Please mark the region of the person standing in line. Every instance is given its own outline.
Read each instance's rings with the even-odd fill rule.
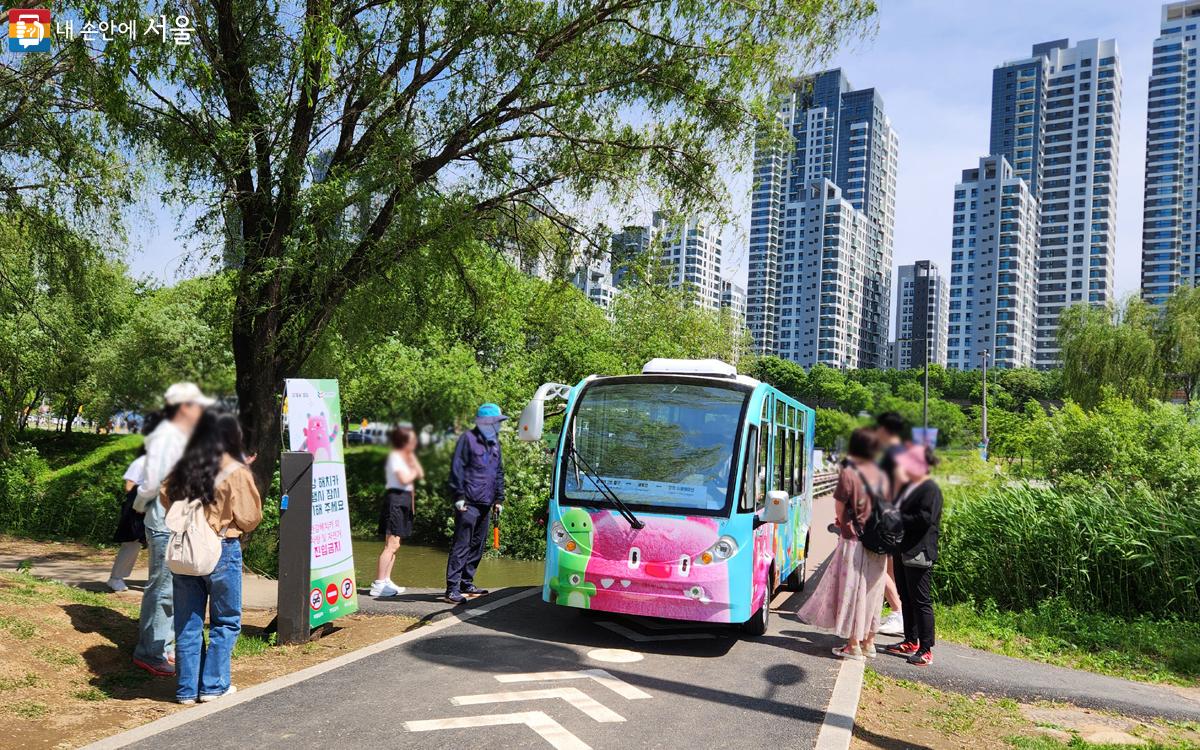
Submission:
[[[221,553],[213,572],[204,576],[173,575],[177,684],[176,699],[183,705],[207,702],[237,692],[231,677],[231,655],[241,630],[243,569],[241,539],[259,525],[262,517],[261,500],[252,474],[241,459],[244,455],[240,426],[236,415],[203,413],[182,455],[163,487],[159,502],[165,513],[173,503],[200,499],[209,526],[221,540]],[[205,610],[210,613],[207,645],[204,636]]]
[[[396,596],[405,592],[405,588],[394,583],[390,577],[401,540],[410,536],[412,532],[415,509],[414,485],[416,481],[424,479],[424,471],[415,453],[417,441],[414,431],[408,427],[401,427],[390,431],[389,438],[391,448],[385,466],[386,489],[382,504],[379,531],[386,541],[377,562],[377,577],[370,588],[370,595],[374,597]]]
[[[859,427],[852,433],[834,494],[835,506],[835,523],[840,533],[840,539],[826,571],[812,596],[799,610],[798,616],[805,623],[833,630],[848,642],[832,650],[837,657],[861,660],[875,657],[874,637],[880,620],[886,570],[886,556],[866,549],[858,539],[858,531],[871,515],[873,499],[889,497],[889,481],[876,464],[880,444],[875,431]]]
[[[886,412],[877,416],[876,429],[881,441],[882,453],[879,463],[880,467],[889,479],[894,493],[898,490],[899,486],[895,478],[895,456],[907,448],[906,441],[911,434],[911,426],[902,416],[895,412]],[[886,600],[892,612],[880,622],[878,633],[886,635],[903,635],[903,604],[898,588],[892,560],[890,555],[887,559],[887,570],[884,595]]]
[[[172,574],[165,564],[165,555],[170,534],[165,524],[165,512],[158,500],[163,480],[168,476],[183,453],[193,429],[206,408],[214,404],[214,400],[204,395],[194,383],[183,382],[170,385],[165,394],[164,419],[146,439],[144,445],[146,452],[145,475],[133,503],[133,510],[145,513],[144,520],[149,553],[149,573],[140,609],[138,642],[133,653],[133,664],[157,676],[171,676],[175,674]]]
[[[146,537],[144,525],[144,514],[134,511],[133,504],[136,498],[138,488],[144,481],[146,454],[144,443],[134,460],[127,469],[123,477],[124,481],[125,498],[121,507],[117,529],[114,535],[114,541],[120,545],[106,584],[112,592],[123,592],[128,588],[124,580],[131,574],[140,550],[146,546]],[[162,419],[162,412],[156,412],[146,417],[144,433],[149,435]]]
[[[884,649],[889,653],[907,657],[908,663],[918,666],[927,666],[932,663],[932,650],[935,644],[935,626],[931,595],[932,568],[937,559],[943,499],[940,487],[929,475],[931,467],[939,463],[930,448],[915,444],[896,457],[897,477],[906,484],[898,497],[904,525],[904,541],[902,550],[892,556],[901,596],[904,603],[904,641]]]
[[[455,529],[447,566],[447,586],[444,599],[457,605],[467,598],[489,593],[474,586],[474,576],[484,551],[489,518],[492,513],[500,514],[504,497],[504,476],[499,438],[499,427],[507,418],[495,403],[484,403],[477,411],[474,428],[459,436],[454,452],[449,479],[449,488],[454,498]]]

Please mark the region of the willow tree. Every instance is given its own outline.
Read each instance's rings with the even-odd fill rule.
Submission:
[[[417,251],[456,246],[486,226],[509,222],[518,238],[527,216],[537,216],[570,227],[569,207],[597,200],[620,201],[634,190],[651,190],[680,209],[718,202],[723,190],[716,167],[728,156],[744,158],[757,127],[770,120],[770,83],[803,71],[849,34],[861,30],[876,10],[871,0],[312,0],[194,0],[183,5],[97,0],[78,11],[101,19],[186,14],[196,29],[190,47],[151,37],[73,42],[75,58],[65,85],[107,115],[137,150],[156,155],[172,171],[171,200],[202,216],[199,226],[219,238],[210,250],[236,271],[232,340],[240,408],[253,451],[266,458],[278,451],[277,400],[283,378],[304,373],[310,349],[346,293]],[[253,466],[261,483],[269,477],[275,461],[261,459]]]
[[[1156,334],[1157,316],[1154,310],[1139,299],[1130,297],[1119,309],[1081,305],[1071,306],[1064,311],[1060,321],[1059,338],[1062,353],[1064,394],[1088,409],[1101,403],[1106,389],[1141,403],[1160,394],[1163,380],[1162,363]]]

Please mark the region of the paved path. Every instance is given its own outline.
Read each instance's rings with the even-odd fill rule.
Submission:
[[[792,625],[778,618],[766,637],[747,640],[733,627],[698,627],[617,617],[543,604],[536,589],[519,600],[451,627],[432,626],[428,635],[146,739],[132,747],[154,748],[187,745],[201,737],[206,748],[326,747],[334,738],[340,747],[457,748],[468,745],[582,750],[586,748],[813,747],[841,664],[829,655],[832,639],[816,633],[790,638],[780,632]]]
[[[1027,702],[1044,700],[1069,703],[1079,707],[1100,709],[1140,718],[1160,717],[1180,721],[1200,721],[1200,689],[1180,689],[1137,682],[998,655],[952,644],[940,644],[935,649],[935,664],[928,668],[914,668],[899,658],[881,654],[870,665],[874,670],[889,676],[921,682],[942,690],[968,694],[979,693]],[[897,640],[880,638],[880,644]]]

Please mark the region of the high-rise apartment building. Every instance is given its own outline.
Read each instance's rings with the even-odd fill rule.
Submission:
[[[606,310],[610,308],[617,290],[613,280],[610,260],[604,256],[595,258],[581,260],[572,271],[571,283],[587,295],[590,300]]]
[[[667,279],[672,287],[684,289],[691,295],[698,306],[714,310],[720,308],[722,291],[721,268],[721,239],[719,229],[711,224],[691,217],[671,218],[662,212],[655,212],[653,223],[654,235],[658,241],[658,255],[660,264],[667,274]]]
[[[611,265],[614,283],[618,287],[623,287],[645,276],[645,270],[637,267],[639,263],[648,262],[652,259],[650,253],[653,234],[653,227],[633,225],[627,225],[619,232],[612,235],[610,245]]]
[[[722,285],[721,308],[728,309],[735,318],[739,321],[744,321],[746,312],[746,296],[745,289],[741,286],[730,280],[723,280]]]
[[[661,211],[655,211],[650,226],[629,225],[611,236],[610,249],[613,280],[617,288],[652,279],[689,291],[698,306],[713,309],[720,308],[723,290],[721,275],[721,236],[718,228],[693,217],[674,218]]]
[[[818,362],[841,367],[874,367],[886,365],[891,276],[898,140],[885,113],[882,99],[874,89],[855,90],[840,69],[796,80],[780,104],[777,116],[786,134],[782,140],[763,133],[756,147],[750,228],[747,321],[757,352],[779,355],[810,367]],[[850,289],[855,295],[851,306],[845,298]]]
[[[993,71],[990,154],[1003,155],[1040,204],[1035,365],[1040,368],[1055,367],[1059,361],[1058,324],[1064,307],[1084,303],[1103,305],[1114,299],[1115,230],[1121,93],[1121,72],[1116,40],[1083,40],[1073,46],[1065,39],[1033,45],[1031,57],[1002,64]]]
[[[1154,42],[1148,100],[1143,221],[1141,295],[1149,303],[1162,306],[1170,294],[1181,286],[1200,286],[1200,202],[1195,194],[1200,177],[1196,140],[1199,135],[1195,107],[1200,1],[1166,3],[1161,10],[1160,36]]]
[[[1032,366],[1035,358],[1039,204],[1025,180],[1017,175],[1003,154],[981,158],[978,167],[964,170],[961,182],[955,186],[951,258],[951,283],[948,318],[948,366],[957,369],[978,369],[982,364],[981,354],[986,350],[993,366],[1007,368]]]
[[[895,324],[892,365],[898,369],[922,368],[926,362],[947,366],[946,338],[948,329],[949,282],[931,260],[919,260],[912,264],[899,266],[897,276],[897,312]]]

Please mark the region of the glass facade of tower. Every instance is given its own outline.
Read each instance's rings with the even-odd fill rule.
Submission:
[[[755,154],[749,249],[747,321],[757,352],[778,355],[808,366],[820,362],[841,367],[877,367],[886,365],[898,141],[884,110],[882,99],[874,89],[855,90],[839,69],[796,80],[780,104],[777,116],[785,137],[760,136]],[[845,291],[854,290],[853,311],[845,305]]]
[[[1059,362],[1058,333],[1059,317],[1067,306],[1084,303],[1102,305],[1114,300],[1116,169],[1118,160],[1121,93],[1121,72],[1115,40],[1083,40],[1073,46],[1065,39],[1034,45],[1031,57],[1002,65],[993,71],[993,86],[990,154],[1003,155],[1040,204],[1037,286],[1036,367],[1054,368]]]
[[[1162,8],[1160,35],[1154,43],[1148,99],[1142,249],[1141,294],[1146,302],[1160,306],[1179,286],[1200,286],[1200,204],[1196,200],[1195,189],[1200,176],[1196,155],[1197,122],[1195,113],[1197,40],[1200,24],[1200,1],[1167,3]]]

